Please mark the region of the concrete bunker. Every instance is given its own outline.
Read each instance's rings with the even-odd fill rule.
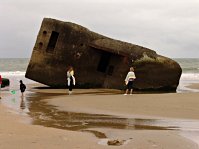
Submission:
[[[73,66],[75,70],[75,76],[77,80],[77,87],[82,88],[113,88],[122,89],[124,86],[124,80],[128,71],[130,66],[135,67],[135,71],[137,78],[134,84],[134,88],[140,90],[174,90],[177,88],[182,71],[178,63],[168,58],[159,55],[154,51],[144,47],[110,38],[91,31],[84,27],[70,22],[65,22],[48,18],[44,18],[39,32],[25,76],[30,79],[54,87],[66,87],[66,68],[69,66]]]

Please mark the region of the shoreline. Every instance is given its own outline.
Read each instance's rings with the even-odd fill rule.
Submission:
[[[111,90],[111,94],[106,92],[106,90],[92,90],[85,94],[85,90],[74,90],[75,94],[70,96],[66,95],[66,90],[46,89],[33,89],[32,92],[42,92],[46,94],[50,93],[51,97],[45,100],[50,105],[56,106],[56,108],[62,111],[69,111],[113,115],[122,117],[145,118],[180,119],[192,119],[199,120],[197,105],[199,101],[195,99],[198,97],[199,93],[183,93],[149,94],[134,94],[131,96],[124,96],[121,94],[118,95],[116,90]],[[76,131],[63,130],[34,125],[24,124],[18,121],[24,120],[22,116],[14,114],[8,111],[8,108],[0,104],[0,118],[2,122],[0,125],[0,147],[7,148],[12,148],[18,145],[23,148],[28,145],[31,148],[65,148],[66,146],[69,148],[94,148],[98,149],[105,148],[112,148],[112,146],[105,146],[99,142],[104,140],[103,139],[99,139],[89,133]],[[175,149],[173,148],[185,149],[190,148],[197,149],[198,145],[191,141],[191,139],[185,135],[181,134],[177,131],[165,130],[121,130],[115,129],[96,128],[87,130],[95,130],[106,133],[109,139],[121,139],[130,140],[124,145],[118,146],[118,148],[138,148],[143,149],[148,148],[150,149],[163,147],[167,149]]]

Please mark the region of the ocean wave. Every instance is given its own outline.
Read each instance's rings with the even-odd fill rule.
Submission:
[[[182,73],[180,80],[181,80],[190,81],[188,80],[193,81],[199,81],[199,73]],[[0,72],[0,73],[2,77],[13,76],[25,76],[25,73],[27,72],[23,71],[10,71],[8,72]]]
[[[181,78],[179,79],[188,81],[190,80],[191,81],[199,81],[199,73],[182,73]]]
[[[182,70],[195,70],[199,69],[198,67],[182,67]]]
[[[8,72],[0,72],[0,73],[2,77],[13,76],[25,76],[25,73],[27,72],[19,71],[10,71]]]

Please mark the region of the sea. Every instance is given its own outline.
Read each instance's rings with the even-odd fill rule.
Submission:
[[[16,86],[21,78],[24,82],[25,83],[31,83],[35,82],[30,80],[26,78],[25,77],[25,73],[30,59],[28,58],[1,58],[0,61],[0,73],[2,77],[10,79],[10,88],[16,88]],[[199,58],[174,58],[172,59],[179,63],[182,69],[182,74],[181,76],[179,85],[177,89],[177,92],[198,92],[198,90],[196,89],[191,89],[186,86],[190,86],[188,85],[195,83],[199,83]]]

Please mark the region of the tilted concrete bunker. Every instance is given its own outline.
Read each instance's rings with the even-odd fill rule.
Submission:
[[[86,88],[111,88],[122,89],[124,86],[124,80],[128,71],[130,66],[135,67],[135,73],[137,78],[134,83],[134,88],[140,90],[174,90],[177,88],[182,71],[178,63],[168,58],[159,55],[154,51],[144,47],[121,41],[112,39],[91,31],[86,28],[76,24],[48,18],[44,18],[39,32],[25,76],[30,79],[54,87],[62,87],[66,86],[66,68],[69,66],[73,66],[75,71],[75,76],[77,81],[77,87]]]

